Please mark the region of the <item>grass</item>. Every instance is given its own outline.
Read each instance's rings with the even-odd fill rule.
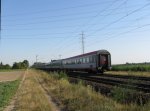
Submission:
[[[113,65],[112,67],[112,71],[150,71],[150,64],[124,64],[120,65]]]
[[[26,77],[23,83],[22,84],[21,88],[18,90],[17,95],[16,106],[15,111],[52,111],[52,108],[47,97],[46,98],[45,94],[42,89],[40,84],[39,83],[36,79],[36,73],[33,73],[35,72],[29,70],[27,74],[26,72]]]
[[[19,80],[15,80],[17,81],[7,82],[0,83],[0,111],[7,105],[8,105],[8,104],[10,100],[14,95],[15,94],[20,82]]]
[[[149,111],[150,107],[150,103],[148,103],[144,105],[139,106],[139,105],[133,103],[131,104],[121,104],[114,100],[110,98],[104,96],[94,91],[90,86],[86,87],[81,84],[82,83],[76,84],[70,84],[64,75],[65,78],[63,78],[62,73],[59,77],[59,74],[55,73],[52,73],[48,74],[44,72],[40,71],[33,71],[38,74],[38,77],[43,85],[46,86],[49,93],[59,104],[60,102],[60,106],[66,110],[64,111]],[[120,96],[121,99],[123,95],[119,95],[122,90],[118,89],[117,88],[114,92],[115,97],[118,99],[120,99],[116,97]]]

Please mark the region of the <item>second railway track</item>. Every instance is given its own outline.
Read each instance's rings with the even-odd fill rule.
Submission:
[[[71,81],[78,81],[82,80],[86,85],[90,85],[95,88],[96,88],[97,91],[101,91],[100,92],[109,94],[114,87],[119,87],[129,89],[131,89],[135,91],[134,93],[136,92],[135,96],[141,96],[142,94],[142,98],[146,99],[150,98],[150,78],[148,77],[129,76],[124,76],[105,74],[104,75],[92,74],[76,72],[70,72],[67,74]]]
[[[144,79],[143,80],[138,77],[136,79],[135,77],[133,78],[129,76],[128,75],[128,79],[127,76],[110,76],[102,75],[92,76],[91,74],[91,76],[87,74],[88,75],[82,74],[84,75],[80,74],[79,74],[73,72],[71,72],[75,74],[68,74],[69,77],[76,78],[87,81],[91,82],[95,82],[100,84],[100,83],[112,86],[119,86],[127,88],[129,88],[144,92],[145,93],[150,93],[150,80],[148,81]]]

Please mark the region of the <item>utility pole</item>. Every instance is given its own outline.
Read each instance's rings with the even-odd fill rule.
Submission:
[[[1,41],[1,8],[2,8],[1,4],[1,0],[0,1],[0,43]]]
[[[82,53],[83,55],[85,50],[84,47],[84,32],[82,31],[81,35],[80,33],[81,37],[81,41],[82,49]]]
[[[38,61],[38,55],[36,55],[36,64]]]

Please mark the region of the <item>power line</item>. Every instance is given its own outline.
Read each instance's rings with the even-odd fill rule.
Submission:
[[[0,0],[0,32],[1,30],[1,18],[2,14],[1,16],[1,9],[2,11],[1,7],[2,9],[1,4],[2,1]]]
[[[148,3],[143,6],[139,8],[132,11],[124,16],[123,16],[118,19],[114,21],[99,29],[93,32],[92,34],[88,35],[89,36],[90,36],[95,33],[103,30],[116,23],[121,21],[123,19],[129,16],[130,15],[131,15],[137,12],[150,5],[150,3]]]
[[[112,1],[110,5],[109,3],[109,6],[100,11],[93,17],[88,20],[88,23],[91,21],[100,14],[104,12],[109,8],[113,6],[117,1],[118,1],[120,0],[115,0],[113,3]],[[88,24],[86,23],[85,22],[82,26],[82,27]],[[79,27],[78,29],[76,29],[78,32]],[[62,47],[58,48],[60,49],[61,48],[62,50]],[[76,32],[76,31],[75,30],[75,32]],[[78,36],[78,35],[77,34],[77,36]],[[73,39],[74,39],[74,38],[73,37]],[[68,45],[67,44],[67,46],[68,46]]]
[[[146,24],[145,24],[136,28],[130,29],[132,30],[125,31],[115,35],[111,36],[108,37],[104,39],[99,41],[98,39],[97,41],[92,43],[86,46],[90,46],[98,42],[103,42],[107,40],[119,37],[121,35],[127,34],[139,29],[149,26],[150,26],[150,23]]]
[[[18,37],[20,38],[14,37],[15,38],[11,37],[5,37],[4,39],[4,37],[1,39],[14,40],[39,40],[39,39],[43,40],[46,39],[44,40],[48,39],[52,39],[52,37],[35,37],[37,38],[29,37],[22,38]],[[57,39],[57,38],[61,39],[68,38],[66,37],[53,37],[53,39]],[[73,36],[71,37],[75,37],[77,36]]]
[[[75,33],[73,32],[68,32],[60,33],[62,32],[58,33],[60,32],[56,33],[42,33],[44,34],[41,33],[37,34],[39,33],[34,34],[30,34],[26,35],[27,34],[19,35],[6,35],[2,34],[5,36],[45,36],[58,35],[62,35],[68,33]]]
[[[103,42],[107,40],[119,37],[121,35],[127,34],[132,32],[138,29],[144,28],[145,27],[150,26],[150,22],[149,24],[146,24],[141,26],[128,31],[122,32],[113,36],[110,36],[110,37],[103,40],[97,40],[97,41],[92,43],[88,45],[85,46],[90,46],[95,45],[98,41],[98,43]],[[77,46],[75,44],[72,45]],[[76,49],[74,48],[70,50]]]
[[[21,35],[3,35],[6,36],[36,36],[36,37],[40,36],[44,36],[57,35],[59,35],[66,34],[71,33],[69,34],[74,33],[76,32],[61,32],[63,33],[59,32],[57,33],[47,33],[39,34],[35,33],[37,34],[33,34],[25,35],[27,34]],[[137,18],[136,18],[133,20],[131,21],[141,20],[150,15],[150,14],[147,14],[141,17]],[[115,29],[119,30],[117,29],[122,29],[134,27],[136,26],[128,26],[126,27],[122,27],[112,28],[113,30]],[[68,38],[66,37],[56,37],[52,36],[54,37],[45,38],[41,37],[42,38],[32,38],[35,39],[44,39],[57,38]],[[31,38],[4,38],[7,39],[33,39]],[[75,38],[76,37],[78,36],[71,36]],[[97,31],[95,30],[89,30],[92,31]],[[106,35],[108,35],[107,32]],[[111,30],[110,28],[109,30]]]
[[[50,10],[50,9],[39,11],[27,13],[23,13],[11,15],[3,15],[2,17],[16,16],[21,15],[27,15],[32,14],[30,15],[36,14],[40,14],[41,13],[53,11],[53,12],[56,11],[61,11],[71,9],[84,7],[95,6],[93,5],[105,4],[109,3],[111,1],[106,1],[104,2],[98,2],[91,4],[86,4],[75,6],[68,7],[64,8],[54,9]],[[111,2],[115,2],[113,1],[112,1]]]
[[[106,17],[110,15],[115,11],[121,7],[123,4],[124,6],[124,2],[125,4],[128,0],[126,0],[122,3],[116,8],[114,9],[116,10],[113,10],[109,13],[104,16],[102,16],[104,17],[100,19],[105,20]],[[98,23],[94,23],[96,24],[93,24],[87,27],[86,30],[90,29],[91,27],[96,25]],[[99,16],[99,15],[100,14],[96,15]]]
[[[27,25],[40,24],[54,22],[62,22],[72,20],[77,20],[84,19],[88,19],[90,17],[95,17],[93,16],[86,16],[88,17],[84,17],[72,18],[65,19],[55,20],[50,20],[52,21],[48,20],[50,21],[37,22],[33,22],[20,24],[8,25],[2,25],[5,26],[17,26],[24,25],[22,26]]]
[[[29,18],[31,17],[27,18],[29,17],[25,18],[26,17],[20,18],[20,17],[19,15],[19,19],[14,18],[16,19],[14,20],[10,19],[10,16],[9,19],[5,18],[3,18],[7,21],[11,21],[9,22],[13,21],[12,22],[20,20],[28,20],[26,19],[34,20],[32,19],[36,20],[41,19],[46,19],[58,17],[72,16],[77,15],[82,15],[91,14],[92,12],[92,14],[97,12],[97,10],[93,10],[95,11],[87,11],[89,12],[85,11],[87,12],[73,13],[66,14],[56,15],[46,16],[42,16],[38,17],[40,16],[36,17],[33,17]]]
[[[105,10],[111,7],[115,4],[117,4],[115,3],[119,1],[120,0],[116,0],[107,7],[98,13],[92,18],[88,21],[88,23],[94,19],[101,14],[101,13],[107,11]],[[87,25],[88,24],[83,24],[83,26]],[[114,9],[116,9],[120,8],[118,7],[116,8]],[[68,44],[66,47],[69,46]],[[119,5],[120,6],[123,4]],[[126,1],[128,0],[124,0]],[[124,2],[123,1],[123,3],[124,3]],[[62,48],[62,47],[61,46],[61,48]]]
[[[70,16],[71,14],[71,16],[78,15],[89,14],[93,13],[91,14],[95,13],[99,13],[99,11],[95,10],[91,11],[87,11],[89,12],[85,11],[87,12],[75,13],[64,14],[58,15],[47,16],[43,17],[44,16],[38,17],[34,17],[28,18],[28,19],[32,20],[35,19],[33,20],[43,19],[47,19],[51,18],[58,17]],[[19,20],[18,18],[17,20],[15,17],[15,20],[12,20],[12,17],[11,20],[9,16],[8,19],[6,18],[3,19],[9,21],[15,22],[14,21],[23,20],[27,20],[27,18],[26,18],[23,16],[19,16]],[[127,7],[128,9],[131,8],[139,6],[140,5],[133,5],[129,7]],[[122,7],[118,8],[115,8],[109,9],[109,11],[113,11],[117,9],[120,9]],[[107,16],[103,14],[101,15],[98,16]],[[124,12],[119,12],[121,13],[117,13],[115,14],[120,14]],[[105,8],[107,11],[108,9],[109,8]],[[20,17],[24,17],[22,18],[20,18]],[[109,15],[111,15],[110,13]]]

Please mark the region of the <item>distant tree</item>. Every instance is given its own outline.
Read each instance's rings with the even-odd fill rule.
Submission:
[[[22,61],[24,62],[17,62],[19,63],[16,62],[13,64],[12,69],[25,69],[29,67],[29,62],[26,60]]]
[[[0,65],[0,69],[11,69],[11,66],[8,64],[4,65],[1,61]]]
[[[12,67],[12,69],[19,69],[18,63],[15,62]]]
[[[7,65],[4,65],[4,69],[11,69],[11,66],[9,64],[5,64]]]
[[[29,67],[29,63],[28,60],[24,60],[23,63],[24,67],[27,68]]]

